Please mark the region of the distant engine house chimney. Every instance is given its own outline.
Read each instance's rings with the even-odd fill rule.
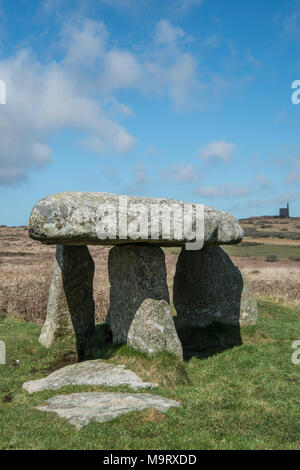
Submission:
[[[288,218],[290,217],[289,212],[289,203],[287,203],[287,207],[285,208],[280,208],[279,211],[279,216],[282,218]]]

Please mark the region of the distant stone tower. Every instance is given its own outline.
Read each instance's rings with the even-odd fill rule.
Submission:
[[[279,212],[279,216],[282,218],[288,218],[290,217],[289,212],[289,203],[287,203],[287,207],[285,208],[280,208]]]

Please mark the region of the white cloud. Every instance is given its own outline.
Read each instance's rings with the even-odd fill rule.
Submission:
[[[206,160],[211,159],[218,159],[227,162],[230,160],[231,155],[235,149],[236,148],[234,144],[224,141],[213,141],[206,145],[199,153],[199,157]]]
[[[93,62],[100,58],[103,53],[108,35],[105,25],[101,22],[86,19],[83,21],[80,20],[67,22],[64,27],[61,34],[62,37],[61,44],[67,51],[66,55],[64,59],[64,63],[69,66],[81,66],[79,67],[88,66],[95,63]]]
[[[153,8],[153,4],[157,4],[159,11],[169,15],[188,14],[194,9],[198,7],[202,4],[204,0],[173,0],[170,2],[164,2],[160,0],[98,0],[108,7],[114,8],[121,12],[126,11],[132,14],[142,14],[148,9]]]
[[[273,192],[274,186],[270,178],[263,173],[256,175],[256,179],[254,183],[258,183],[258,190],[262,190],[266,191]]]
[[[300,2],[299,0],[295,2],[293,7],[285,17],[283,21],[282,30],[282,37],[288,40],[298,40],[300,36]]]
[[[199,177],[196,175],[194,166],[192,164],[176,163],[175,163],[166,171],[162,172],[162,177],[165,179],[169,179],[176,182],[180,182],[184,183],[194,181]]]
[[[168,20],[161,20],[157,23],[156,27],[154,39],[159,44],[163,44],[165,45],[177,43],[179,39],[183,37],[184,36],[184,32],[181,28],[177,27],[173,27]]]
[[[250,200],[247,204],[248,206],[253,207],[265,206],[275,204],[284,204],[289,201],[294,201],[298,199],[300,194],[295,191],[290,191],[290,192],[283,194],[280,196],[275,197],[271,198],[259,198],[252,200]]]
[[[249,52],[248,52],[246,57],[249,63],[252,67],[257,68],[261,66],[261,62],[255,58],[253,54]]]
[[[104,62],[104,72],[100,79],[103,80],[104,86],[110,89],[115,89],[135,87],[137,86],[142,78],[142,70],[135,56],[128,51],[116,50],[107,52]]]
[[[129,106],[119,102],[115,97],[111,96],[106,99],[103,100],[103,104],[104,103],[107,110],[108,115],[112,117],[119,116],[123,116],[131,118],[135,118],[135,114],[134,112]]]
[[[300,170],[295,168],[291,170],[290,171],[285,181],[287,183],[300,183]]]
[[[145,63],[145,71],[147,79],[145,83],[146,91],[150,93],[165,95],[169,97],[175,109],[184,109],[194,105],[198,101],[200,92],[202,91],[202,87],[197,78],[197,67],[195,59],[188,53],[178,52],[175,57],[170,57],[166,54],[162,60],[150,60]]]
[[[204,187],[202,186],[198,187],[195,192],[198,196],[212,198],[232,198],[244,196],[248,195],[252,192],[252,188],[249,186],[239,186],[232,184],[223,184],[217,187],[213,186]]]
[[[167,95],[176,109],[183,109],[195,104],[203,87],[197,77],[197,64],[195,58],[184,50],[186,42],[190,40],[181,28],[175,27],[167,20],[161,20],[156,25],[152,41],[145,45],[141,51],[134,53],[126,49],[115,48],[109,49],[108,33],[104,25],[86,19],[81,26],[77,23],[64,27],[62,43],[67,50],[67,54],[64,61],[68,67],[78,67],[76,72],[80,79],[77,86],[87,88],[91,85],[82,75],[82,70],[87,66],[98,88],[103,93],[112,93],[118,90],[132,88],[147,96],[155,95],[162,96]],[[87,49],[87,54],[83,53]]]
[[[188,54],[182,54],[170,69],[168,74],[170,82],[170,95],[174,102],[177,108],[182,108],[192,105],[193,99],[197,99],[196,96],[200,86],[196,78],[196,63],[194,59]]]
[[[160,152],[160,148],[159,148],[155,146],[150,145],[145,148],[145,149],[142,153],[144,156],[149,157],[156,157]]]
[[[201,5],[203,2],[203,0],[181,0],[180,5],[181,3],[181,9],[182,11],[186,11],[192,9],[193,7],[197,7]]]
[[[65,0],[44,0],[44,1],[40,3],[38,12],[43,12],[47,14],[51,13],[62,6],[62,5]]]
[[[207,36],[202,42],[202,43],[204,46],[208,46],[214,48],[218,47],[219,43],[219,39],[217,35],[210,35],[212,36]]]
[[[189,39],[181,28],[176,27],[166,20],[162,20],[156,25],[154,38],[141,49],[129,50],[112,47],[108,31],[102,22],[77,17],[66,21],[56,44],[62,56],[60,60],[40,61],[30,49],[21,49],[5,60],[0,61],[0,78],[5,81],[7,90],[7,104],[0,107],[0,163],[1,169],[0,184],[9,184],[25,178],[29,170],[41,167],[47,163],[51,157],[51,150],[47,145],[47,140],[51,133],[58,132],[66,128],[72,129],[81,133],[81,145],[99,154],[112,150],[125,153],[131,150],[135,142],[134,137],[116,121],[118,116],[134,117],[134,111],[127,105],[118,101],[113,94],[119,90],[132,88],[147,97],[155,96],[167,96],[175,109],[183,109],[194,105],[202,99],[205,86],[199,79],[198,65],[195,58],[184,48]],[[225,142],[216,142],[211,144],[215,157],[227,160],[234,146]],[[207,159],[210,152],[206,149]]]
[[[42,166],[49,161],[51,152],[47,145],[47,136],[53,132],[58,132],[65,128],[72,128],[85,134],[83,141],[88,148],[101,153],[111,149],[121,152],[128,152],[134,144],[134,138],[121,126],[108,117],[95,98],[89,96],[88,92],[78,86],[78,77],[68,67],[66,63],[52,62],[48,64],[40,63],[31,50],[21,50],[7,60],[0,61],[0,75],[6,84],[7,94],[7,103],[0,108],[1,115],[0,126],[0,184],[10,184],[26,178],[28,171]],[[70,42],[66,57],[74,57],[70,52],[73,48],[74,43]],[[96,48],[90,48],[90,57],[95,57]],[[75,60],[80,60],[79,50]]]
[[[284,182],[287,184],[292,184],[299,183],[300,181],[300,159],[299,157],[295,157],[291,159],[291,168]],[[284,164],[286,164],[286,161],[284,161]]]

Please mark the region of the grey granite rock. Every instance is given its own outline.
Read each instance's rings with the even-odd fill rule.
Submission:
[[[149,408],[154,408],[161,412],[167,412],[170,407],[180,407],[179,402],[158,396],[144,393],[125,393],[103,392],[88,392],[84,393],[76,393],[68,395],[59,395],[46,400],[47,405],[35,407],[40,411],[53,412],[66,419],[72,425],[79,429],[90,422],[93,421],[101,423],[106,422],[126,413],[133,411],[140,411]]]
[[[175,308],[177,312],[177,322],[178,328],[201,326],[214,322],[219,322],[242,326],[255,324],[257,320],[257,306],[255,298],[245,277],[241,272],[232,262],[229,256],[219,247],[205,247],[198,251],[187,251],[182,249],[178,259],[173,288],[173,299]]]
[[[160,247],[152,245],[123,245],[114,247],[110,250],[108,260],[108,268],[110,284],[110,304],[107,317],[107,322],[110,326],[113,336],[114,343],[127,343],[127,337],[130,326],[138,310],[145,299],[164,300],[169,303],[169,295],[166,277],[165,256],[163,251]]]
[[[39,342],[46,347],[50,347],[54,343],[57,338],[72,336],[74,335],[74,331],[69,308],[63,284],[62,268],[64,247],[62,246],[57,246],[53,269],[52,281],[49,292],[47,311],[47,316],[40,335]]]
[[[101,360],[90,360],[81,362],[67,366],[57,370],[46,377],[41,379],[33,380],[24,383],[22,387],[30,393],[38,392],[44,390],[55,390],[68,385],[114,386],[127,385],[134,389],[143,388],[150,388],[157,387],[157,384],[145,382],[133,372],[129,369],[125,369],[125,365],[116,365],[105,362]]]
[[[143,242],[174,246],[182,246],[187,242],[195,240],[185,227],[183,213],[187,206],[197,214],[197,222],[201,219],[198,212],[200,205],[187,203],[170,199],[149,198],[122,196],[100,192],[65,192],[45,197],[39,201],[32,210],[28,226],[30,237],[46,244],[86,245],[91,244],[118,244]],[[205,206],[204,219],[204,243],[211,245],[238,243],[242,238],[243,232],[237,220],[230,214]],[[196,226],[196,216],[194,216],[190,227],[193,232]],[[174,218],[169,216],[171,210],[175,214]],[[126,219],[123,225],[125,213]],[[167,231],[169,224],[171,228]],[[125,227],[119,230],[120,226]]]
[[[159,353],[163,351],[167,351],[177,356],[182,360],[183,354],[181,344],[177,334],[171,312],[170,306],[165,300],[160,301],[149,298],[143,301],[136,313],[130,325],[127,340],[127,344],[135,349],[145,353],[150,356]]]
[[[93,289],[94,263],[87,246],[64,246],[58,245],[56,251],[56,255],[54,263],[53,278],[49,294],[46,320],[39,339],[40,343],[47,347],[51,346],[58,337],[66,337],[75,334],[78,354],[82,356],[89,340],[94,332],[94,312]]]

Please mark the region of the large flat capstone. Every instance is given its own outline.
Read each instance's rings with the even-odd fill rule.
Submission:
[[[148,198],[124,196],[100,192],[65,192],[48,196],[39,201],[32,210],[29,222],[29,236],[45,244],[79,245],[100,244],[117,245],[127,243],[154,243],[164,246],[181,246],[187,243],[199,240],[198,231],[204,226],[204,245],[232,244],[240,242],[243,236],[243,231],[238,222],[231,214],[204,206],[204,223],[203,225],[203,206],[199,204],[192,204],[170,199]]]
[[[55,412],[61,417],[67,419],[67,421],[78,429],[92,421],[94,421],[102,423],[113,419],[123,414],[133,411],[138,411],[149,408],[154,408],[161,412],[167,412],[170,407],[180,407],[179,402],[158,396],[144,393],[125,393],[103,392],[87,392],[85,393],[77,393],[66,395],[59,395],[46,400],[47,405],[35,407],[40,411]]]
[[[105,362],[101,360],[89,360],[67,366],[56,371],[44,378],[30,381],[24,383],[22,387],[30,393],[38,392],[44,390],[55,390],[68,385],[112,386],[126,385],[136,389],[150,388],[157,387],[157,384],[145,382],[133,372],[129,369],[125,369],[125,365],[116,365]]]

